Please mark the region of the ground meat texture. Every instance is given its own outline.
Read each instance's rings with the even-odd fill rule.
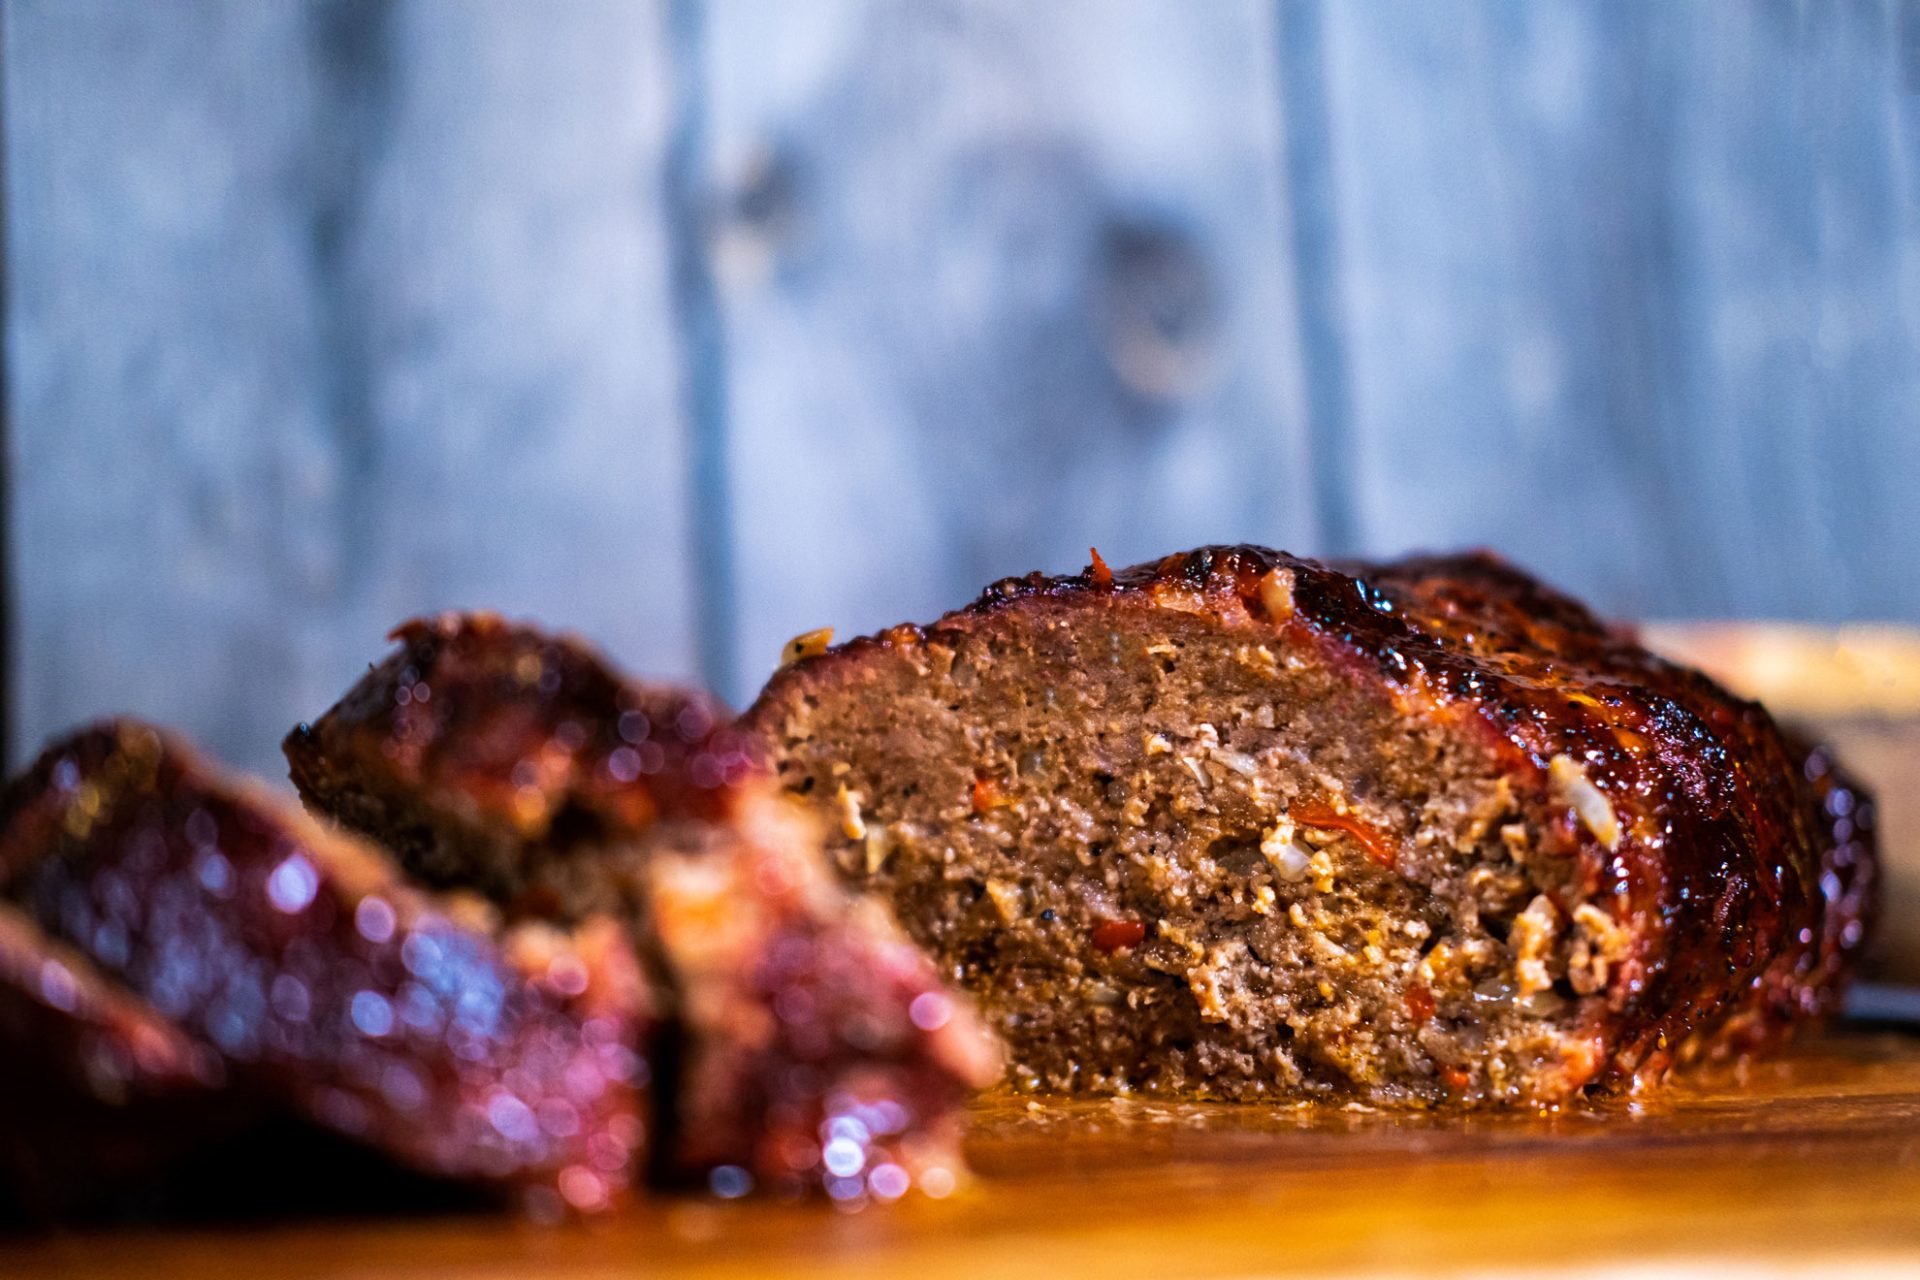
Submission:
[[[914,1182],[937,1190],[951,1183],[957,1165],[956,1116],[966,1092],[998,1074],[995,1052],[964,1003],[944,994],[937,974],[879,907],[853,898],[824,861],[822,835],[802,808],[783,800],[726,713],[703,695],[627,681],[584,644],[484,615],[447,615],[402,626],[397,650],[322,718],[287,740],[294,781],[313,807],[394,847],[416,873],[438,882],[479,884],[511,913],[569,920],[601,910],[625,919],[669,1002],[659,1166],[667,1177],[703,1176],[728,1195],[754,1187],[892,1199]]]
[[[377,849],[320,826],[297,809],[220,774],[180,741],[138,722],[117,720],[52,746],[10,792],[0,830],[0,859],[10,894],[39,924],[85,954],[92,967],[158,1019],[164,1042],[216,1057],[238,1098],[266,1100],[435,1176],[485,1184],[515,1193],[537,1214],[600,1209],[620,1198],[643,1160],[645,1066],[636,1053],[646,1012],[638,970],[622,932],[608,920],[567,935],[545,926],[502,932],[479,901],[430,896],[406,884]]]
[[[1124,571],[1008,580],[930,627],[904,626],[787,664],[741,721],[774,757],[782,783],[834,823],[842,874],[892,901],[903,924],[976,996],[1011,1048],[1013,1080],[1028,1088],[1407,1102],[1554,1104],[1589,1089],[1656,1080],[1677,1060],[1755,1050],[1791,1024],[1830,1010],[1864,935],[1874,881],[1870,806],[1823,754],[1795,750],[1762,709],[1654,656],[1574,602],[1488,555],[1333,567],[1254,547],[1205,548]]]

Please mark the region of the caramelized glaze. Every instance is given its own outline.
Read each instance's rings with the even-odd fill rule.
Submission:
[[[910,1184],[950,1185],[956,1175],[953,1123],[967,1092],[997,1077],[998,1062],[966,1003],[945,993],[936,972],[877,906],[848,897],[826,865],[818,831],[782,800],[729,714],[704,694],[625,679],[587,644],[488,614],[447,614],[406,623],[392,634],[401,646],[313,725],[299,728],[285,744],[297,785],[324,810],[332,784],[346,778],[405,798],[406,822],[476,834],[519,870],[492,878],[485,855],[456,854],[434,873],[496,893],[514,913],[577,914],[587,881],[591,908],[626,914],[671,1008],[662,1033],[667,1042],[659,1167],[671,1177],[699,1176],[729,1198],[752,1189],[824,1193],[845,1204],[898,1198]]]
[[[521,1187],[533,1211],[595,1210],[621,1197],[636,1173],[645,1136],[640,1099],[647,1067],[635,1052],[641,1006],[632,958],[617,934],[572,940],[549,930],[498,936],[477,904],[435,899],[402,882],[379,854],[217,774],[181,742],[137,722],[117,720],[53,745],[10,793],[0,857],[18,901],[152,1010],[161,1043],[219,1057],[244,1095],[270,1099],[429,1173]]]

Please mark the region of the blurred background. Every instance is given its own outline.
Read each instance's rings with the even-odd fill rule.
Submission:
[[[178,723],[232,760],[276,774],[280,734],[329,704],[411,612],[487,605],[582,631],[634,668],[750,696],[789,635],[823,625],[850,633],[943,611],[1002,574],[1080,568],[1093,544],[1115,565],[1207,541],[1257,540],[1320,556],[1492,545],[1620,616],[1920,621],[1920,2],[1598,3],[790,0],[6,0],[0,18],[5,197],[7,755],[88,716],[123,708]]]

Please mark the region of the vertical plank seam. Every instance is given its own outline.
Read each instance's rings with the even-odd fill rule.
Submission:
[[[682,408],[687,430],[687,508],[696,654],[703,680],[726,700],[737,700],[735,530],[733,526],[727,402],[727,353],[719,300],[703,235],[708,137],[707,35],[703,0],[668,0],[667,15],[673,113],[663,184],[670,273],[670,304],[678,345]]]
[[[1348,371],[1338,296],[1338,241],[1326,78],[1323,69],[1324,41],[1319,0],[1296,0],[1276,6],[1274,36],[1284,191],[1290,214],[1292,274],[1307,422],[1308,464],[1321,554],[1349,554],[1359,549]]]
[[[308,14],[311,54],[318,68],[319,94],[310,153],[309,260],[312,268],[314,317],[321,358],[321,404],[327,440],[338,468],[334,518],[338,569],[330,578],[337,598],[361,589],[374,560],[379,443],[365,290],[353,260],[373,174],[391,138],[391,112],[395,78],[392,44],[399,0],[333,0]]]
[[[1828,445],[1802,430],[1794,434],[1812,474],[1814,492],[1812,534],[1818,542],[1817,562],[1827,567],[1818,591],[1800,601],[1796,611],[1827,619],[1851,618],[1868,594],[1863,590],[1855,557],[1847,553],[1847,538],[1841,526],[1850,513],[1850,499],[1861,497],[1848,450]],[[1820,164],[1845,165],[1821,148],[1805,196],[1811,203],[1812,249],[1809,328],[1815,335],[1808,349],[1816,348],[1823,323],[1845,307],[1834,296],[1848,278],[1844,250],[1836,255],[1830,217],[1826,213]],[[1834,429],[1826,424],[1848,422],[1855,403],[1848,399],[1844,376],[1813,359],[1808,361],[1809,397],[1816,432]],[[1811,12],[1798,14],[1791,74],[1804,93],[1810,82],[1817,85],[1822,58]],[[1827,109],[1844,120],[1844,108],[1816,102],[1805,107],[1810,147],[1820,148],[1821,135],[1834,136]],[[1779,492],[1779,469],[1787,465],[1782,449],[1773,452],[1772,485]],[[1891,128],[1874,141],[1890,142]],[[1851,21],[1850,14],[1839,12],[1840,22]]]
[[[1675,115],[1652,104],[1678,102],[1684,66],[1695,43],[1691,28],[1655,31],[1645,24],[1628,27],[1618,47],[1622,61],[1613,74],[1645,88],[1630,97],[1616,128],[1637,142],[1626,183],[1646,183],[1644,190],[1626,189],[1630,237],[1645,236],[1645,251],[1608,274],[1605,287],[1626,292],[1619,331],[1608,336],[1615,349],[1604,365],[1602,429],[1628,464],[1630,490],[1638,495],[1652,552],[1660,558],[1650,572],[1667,602],[1661,609],[1696,615],[1726,614],[1742,604],[1737,590],[1730,591],[1731,545],[1709,507],[1719,506],[1695,490],[1688,480],[1712,465],[1698,429],[1688,427],[1697,410],[1693,342],[1705,329],[1698,253],[1689,254],[1681,221],[1687,175]]]
[[[0,7],[0,772],[13,768],[17,670],[15,571],[12,529],[15,512],[12,459],[14,388],[12,309],[12,213],[8,130],[13,116],[7,104],[12,87],[9,63],[11,10]]]

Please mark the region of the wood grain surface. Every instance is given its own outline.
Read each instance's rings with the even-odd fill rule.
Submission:
[[[277,738],[341,687],[406,610],[486,603],[587,632],[639,670],[704,677],[730,699],[749,696],[791,634],[931,617],[1003,574],[1077,569],[1094,543],[1115,563],[1205,542],[1262,541],[1314,555],[1493,545],[1617,615],[1920,620],[1920,394],[1919,7],[1912,3],[1328,3],[1324,0],[813,0],[299,0],[8,0],[0,9],[4,102],[10,570],[16,603],[9,762],[81,719],[123,709],[175,720],[232,763],[278,775]]]
[[[103,713],[134,712],[178,726],[231,762],[282,778],[277,742],[295,721],[318,713],[384,649],[384,633],[412,612],[488,606],[588,632],[643,670],[683,678],[697,670],[678,336],[671,322],[662,169],[674,118],[660,4],[568,0],[534,11],[503,0],[352,0],[274,5],[197,0],[162,6],[83,0],[5,6],[11,491],[5,494],[18,639],[13,765],[55,733]]]
[[[1657,1103],[1546,1115],[1431,1115],[989,1097],[974,1106],[969,1147],[977,1178],[949,1198],[843,1213],[827,1206],[661,1199],[589,1226],[541,1229],[486,1218],[397,1224],[313,1223],[272,1231],[127,1232],[0,1245],[0,1273],[10,1277],[96,1277],[102,1280],[267,1277],[608,1280],[613,1277],[906,1276],[919,1280],[992,1277],[1247,1276],[1332,1272],[1591,1274],[1629,1265],[1718,1273],[1897,1271],[1920,1267],[1920,1039],[1855,1033],[1813,1040],[1740,1078],[1695,1082]]]
[[[941,614],[999,577],[1045,565],[1080,566],[1093,542],[1116,564],[1218,539],[1223,527],[1298,546],[1318,541],[1284,197],[1274,170],[1283,152],[1271,6],[1249,3],[898,4],[856,0],[800,7],[761,0],[712,7],[714,177],[722,197],[715,248],[728,318],[730,405],[739,508],[740,672],[756,685],[792,633],[828,624],[847,634]]]

